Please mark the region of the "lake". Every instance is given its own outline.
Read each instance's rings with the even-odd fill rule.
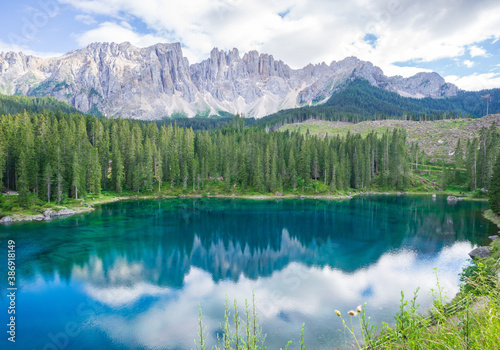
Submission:
[[[210,344],[214,344],[224,318],[224,306],[226,295],[231,304],[237,298],[242,319],[245,299],[251,299],[255,290],[260,323],[269,349],[284,348],[288,340],[294,341],[290,349],[297,349],[301,327],[305,322],[305,344],[308,349],[330,349],[343,346],[346,335],[338,331],[343,326],[333,310],[338,309],[344,314],[365,302],[373,324],[380,325],[382,321],[391,323],[398,309],[401,290],[409,299],[419,286],[419,300],[422,312],[431,305],[430,289],[436,288],[435,267],[441,284],[449,299],[457,292],[460,272],[474,246],[488,244],[488,236],[496,233],[496,227],[480,216],[488,206],[486,202],[464,201],[448,204],[445,197],[417,196],[377,196],[373,195],[343,201],[311,200],[175,199],[125,201],[103,205],[91,213],[48,222],[23,223],[0,226],[2,249],[0,319],[3,326],[1,348],[30,349],[192,349],[197,336],[198,304],[202,307]],[[7,242],[10,238],[16,241],[17,292],[16,307],[16,345],[7,342]]]

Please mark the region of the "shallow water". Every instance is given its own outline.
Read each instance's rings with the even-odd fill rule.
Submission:
[[[0,227],[0,240],[6,248],[8,239],[15,239],[17,252],[16,349],[192,349],[197,335],[198,305],[202,307],[209,340],[213,344],[223,321],[225,297],[238,300],[242,319],[245,299],[250,299],[254,289],[260,321],[269,349],[284,348],[288,340],[294,341],[290,349],[297,349],[301,325],[305,323],[306,347],[318,350],[344,346],[345,338],[340,321],[333,313],[334,308],[346,312],[365,302],[373,323],[391,322],[398,309],[401,290],[408,298],[420,286],[419,300],[422,310],[430,306],[430,290],[437,285],[434,268],[438,268],[439,281],[449,298],[458,290],[458,275],[468,258],[467,253],[476,245],[486,244],[488,236],[497,231],[494,226],[481,217],[481,210],[488,208],[485,202],[462,202],[447,204],[445,196],[434,201],[428,196],[368,196],[340,202],[317,200],[260,201],[223,199],[181,199],[119,202],[102,206],[94,212],[45,223],[26,223]],[[1,279],[0,323],[6,325],[8,321],[7,277]],[[7,249],[3,248],[1,272],[6,277]],[[7,336],[4,330],[0,344],[7,345]]]

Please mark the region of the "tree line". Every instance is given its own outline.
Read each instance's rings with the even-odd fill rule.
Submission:
[[[395,189],[403,189],[409,185],[410,165],[405,146],[406,134],[402,129],[380,135],[371,133],[364,137],[357,135],[338,136],[325,138],[294,132],[267,132],[260,128],[245,128],[245,119],[237,117],[223,128],[210,132],[181,128],[175,124],[161,125],[124,119],[110,119],[78,114],[66,114],[59,111],[39,113],[27,112],[1,116],[0,121],[0,180],[7,188],[18,191],[21,205],[30,207],[33,197],[48,201],[61,202],[67,198],[82,199],[87,193],[98,194],[102,190],[146,192],[160,191],[165,187],[187,191],[202,191],[210,180],[222,181],[227,192],[236,185],[243,189],[262,193],[291,190],[311,192],[317,191],[319,186],[328,186],[330,191],[367,188],[375,183]]]
[[[65,113],[80,113],[76,108],[65,102],[60,101],[53,97],[30,97],[18,95],[6,95],[0,94],[0,115],[9,114],[21,113],[25,110],[32,111],[36,113],[41,113],[45,110],[50,110],[55,111],[59,109]]]
[[[257,120],[256,124],[276,129],[286,124],[301,122],[310,119],[315,119],[350,122],[356,123],[368,120],[403,119],[404,120],[423,121],[460,118],[464,116],[475,117],[469,113],[478,109],[477,105],[483,103],[486,107],[486,101],[477,98],[476,93],[462,93],[455,97],[438,99],[432,98],[424,98],[420,99],[403,97],[396,93],[372,86],[368,81],[359,78],[345,83],[346,87],[336,92],[324,103],[317,101],[317,105],[308,106],[284,110]],[[491,102],[491,112],[499,105]],[[476,114],[480,116],[485,114]]]

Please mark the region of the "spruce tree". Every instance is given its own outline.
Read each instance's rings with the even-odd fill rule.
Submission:
[[[46,194],[47,202],[50,203],[51,195],[51,191],[53,172],[50,162],[47,162],[45,166],[44,173],[44,177],[43,175],[45,185],[46,187]]]
[[[81,170],[80,168],[79,153],[78,155],[76,148],[73,155],[72,172],[72,180],[71,184],[73,191],[73,195],[75,199],[78,199],[78,192],[80,187],[81,179],[80,174]]]
[[[26,154],[23,150],[19,157],[17,168],[18,172],[17,188],[18,194],[18,202],[21,207],[26,208],[32,207],[31,206],[29,195],[28,174],[28,168],[27,163]]]
[[[489,200],[490,206],[492,210],[495,214],[500,214],[500,155],[498,155],[494,167],[493,171],[493,175],[491,179],[491,184],[489,192]]]

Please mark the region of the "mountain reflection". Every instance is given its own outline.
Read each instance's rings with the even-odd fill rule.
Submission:
[[[71,348],[129,349],[191,349],[197,333],[198,305],[202,305],[209,346],[213,344],[224,316],[225,297],[237,299],[241,308],[255,289],[258,312],[264,332],[268,334],[266,345],[271,349],[283,348],[291,338],[296,344],[302,323],[306,324],[306,347],[320,350],[340,346],[345,338],[336,330],[342,326],[332,312],[336,308],[344,312],[366,302],[373,323],[390,322],[397,311],[401,290],[408,298],[420,286],[419,302],[424,310],[432,301],[428,291],[435,286],[434,267],[439,267],[439,285],[452,297],[458,288],[458,274],[467,259],[467,254],[475,244],[483,244],[497,228],[481,217],[481,210],[488,206],[482,202],[460,202],[452,206],[442,197],[433,202],[430,196],[368,196],[340,202],[313,200],[258,201],[221,199],[185,199],[118,202],[104,206],[89,214],[46,223],[31,223],[1,227],[0,238],[16,237],[17,267],[25,307],[20,310],[20,320],[35,320],[20,324],[20,331],[33,336],[20,339],[22,348],[44,348],[49,340],[47,334],[64,328],[69,318],[83,327],[81,334],[71,342]],[[90,312],[78,313],[82,302]]]
[[[36,238],[36,258],[26,261],[25,278],[39,271],[48,278],[57,274],[70,282],[74,269],[89,269],[89,276],[99,276],[98,284],[125,285],[142,281],[163,287],[180,288],[192,266],[210,273],[214,282],[229,280],[236,282],[242,276],[252,279],[269,276],[293,262],[319,267],[329,266],[347,272],[352,272],[376,262],[386,252],[402,248],[410,248],[421,254],[436,254],[445,246],[457,241],[467,240],[477,244],[493,229],[478,214],[483,203],[460,202],[455,206],[448,205],[445,200],[437,203],[422,198],[373,196],[338,202],[307,200],[260,201],[195,199],[121,202],[105,206],[93,213],[79,218],[70,218],[37,227],[40,233]],[[125,261],[130,268],[119,273],[115,271],[117,261]]]

